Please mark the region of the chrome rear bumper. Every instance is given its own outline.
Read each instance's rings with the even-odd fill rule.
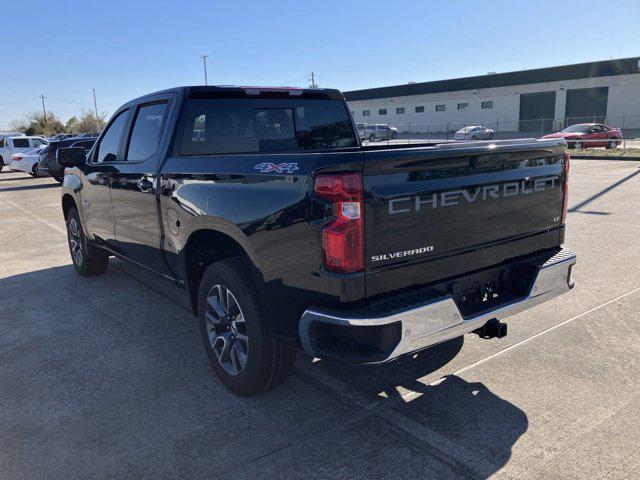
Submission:
[[[302,345],[307,353],[314,356],[324,356],[322,349],[318,347],[313,337],[312,328],[317,323],[335,325],[343,327],[380,327],[399,323],[401,327],[396,329],[399,339],[393,342],[395,346],[381,358],[367,359],[356,363],[381,363],[398,357],[457,337],[482,327],[489,320],[509,317],[567,292],[574,286],[570,276],[571,267],[576,263],[576,255],[572,251],[563,248],[542,264],[538,266],[527,295],[512,302],[464,318],[452,296],[439,297],[421,305],[385,316],[364,315],[347,311],[338,313],[331,311],[312,308],[306,310],[302,316],[299,325],[299,332]]]

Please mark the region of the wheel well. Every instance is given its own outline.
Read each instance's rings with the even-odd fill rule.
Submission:
[[[64,218],[66,220],[70,209],[77,206],[74,199],[73,198],[70,194],[65,194],[62,199],[62,206]]]
[[[190,235],[185,248],[185,267],[186,281],[191,303],[194,313],[198,315],[198,292],[201,279],[206,269],[213,263],[226,258],[237,257],[244,261],[254,280],[258,279],[260,275],[247,253],[238,242],[226,234],[212,230],[199,230]]]

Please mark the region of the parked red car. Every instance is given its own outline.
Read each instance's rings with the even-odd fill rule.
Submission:
[[[614,149],[620,144],[623,137],[622,133],[620,129],[607,126],[603,124],[588,123],[578,124],[570,126],[559,132],[543,136],[542,138],[564,138],[567,142],[569,148],[577,148],[575,149],[598,147],[604,147],[608,149]]]

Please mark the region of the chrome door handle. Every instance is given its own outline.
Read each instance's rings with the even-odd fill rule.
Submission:
[[[137,182],[137,187],[141,192],[145,193],[149,192],[153,190],[153,182],[148,179],[149,178],[143,177]]]

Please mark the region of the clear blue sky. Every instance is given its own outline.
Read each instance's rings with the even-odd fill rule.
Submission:
[[[371,0],[359,2],[346,0],[294,1],[146,1],[3,1],[0,64],[0,129],[29,112],[41,110],[39,95],[45,93],[47,107],[65,121],[83,108],[93,108],[91,89],[96,88],[99,110],[110,114],[121,104],[138,95],[173,86],[204,83],[200,55],[209,54],[209,84],[307,85],[307,75],[315,70],[319,86],[345,90],[483,74],[640,55],[640,2],[636,0],[609,2],[568,1],[427,1]]]

